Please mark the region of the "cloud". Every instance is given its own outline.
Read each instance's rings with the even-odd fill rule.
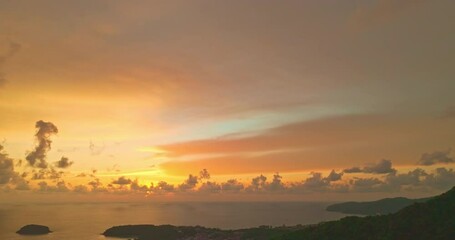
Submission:
[[[169,161],[160,163],[160,167],[170,174],[183,176],[190,172],[196,172],[203,168],[210,169],[211,174],[236,174],[266,172],[283,172],[310,171],[314,169],[321,169],[330,166],[338,168],[351,164],[355,158],[357,167],[363,168],[361,159],[381,159],[385,154],[399,156],[401,165],[413,163],[409,160],[415,154],[416,148],[411,146],[417,143],[432,146],[443,144],[452,141],[453,135],[445,133],[454,127],[449,122],[438,119],[425,120],[419,119],[414,120],[403,117],[396,117],[384,115],[337,115],[323,118],[296,122],[266,129],[256,133],[234,138],[213,138],[168,144],[155,147],[166,152]],[[429,130],[434,124],[438,124],[437,129]],[[380,170],[374,170],[370,167],[371,172]],[[396,146],[401,146],[399,151]]]
[[[385,179],[385,182],[390,190],[401,190],[403,186],[408,188],[411,187],[420,186],[424,183],[422,183],[423,179],[424,179],[430,175],[424,170],[420,168],[417,168],[413,170],[406,173],[399,174],[395,173],[388,174]]]
[[[420,157],[419,164],[422,165],[427,166],[436,164],[441,163],[453,163],[455,162],[454,159],[449,156],[451,151],[451,149],[449,149],[445,151],[435,151],[430,153],[426,153],[422,154],[421,159]]]
[[[341,180],[342,176],[343,176],[343,172],[337,173],[336,174],[335,170],[332,170],[328,176],[327,175],[326,180],[330,182],[335,181]]]
[[[145,185],[140,185],[137,178],[136,180],[135,178],[135,180],[131,182],[130,186],[130,190],[136,192],[146,192],[150,189]]]
[[[199,187],[198,192],[205,193],[220,193],[221,189],[221,185],[215,182],[208,181],[204,183]]]
[[[303,185],[304,188],[314,190],[322,190],[329,186],[330,182],[325,178],[322,177],[322,173],[316,172],[312,172],[311,174],[312,176],[307,178],[304,182]]]
[[[398,1],[390,0],[378,0],[373,3],[364,4],[370,6],[358,7],[352,19],[352,23],[354,27],[359,28],[364,28],[374,26],[383,23],[389,22],[396,18],[401,14],[403,14],[408,10],[416,6],[423,1],[421,0],[402,0]]]
[[[92,156],[100,155],[104,150],[105,149],[105,145],[104,144],[101,146],[96,146],[91,140],[89,144],[89,149],[90,151]]]
[[[61,179],[64,174],[64,172],[62,171],[58,171],[51,167],[51,168],[42,169],[36,170],[35,168],[32,172],[32,176],[31,179],[34,180],[54,179]]]
[[[455,182],[455,173],[453,169],[441,168],[437,168],[433,174],[429,174],[423,181],[423,183],[427,186],[431,188],[434,188],[444,190],[448,189],[454,186]]]
[[[206,170],[208,169],[204,169],[200,171],[199,175],[199,179],[210,179],[210,173]]]
[[[15,171],[14,167],[14,163],[13,159],[9,158],[8,154],[3,151],[4,147],[0,144],[0,186],[4,185],[11,184],[15,185],[15,189],[18,190],[29,190],[30,188],[28,184],[28,181],[24,180],[27,174],[25,172],[21,174]]]
[[[60,160],[55,163],[55,166],[58,168],[66,168],[70,167],[75,162],[71,161],[68,161],[70,160],[66,157],[62,157]]]
[[[87,187],[88,186],[82,185],[77,185],[73,188],[73,192],[80,193],[88,193],[89,191]]]
[[[245,189],[248,191],[255,192],[264,191],[266,187],[266,185],[267,177],[261,174],[261,175],[256,177],[251,180],[251,184]]]
[[[267,189],[270,191],[274,192],[281,191],[285,189],[285,186],[282,181],[282,176],[277,173],[273,175],[273,178],[271,183],[267,185]]]
[[[121,185],[128,185],[132,183],[132,180],[128,178],[126,178],[123,176],[120,177],[116,180],[112,181],[112,184]]]
[[[7,154],[3,152],[3,148],[4,148],[1,144],[0,147],[0,185],[6,184],[10,182],[16,175],[16,173],[14,170],[14,166],[13,159],[9,158]]]
[[[372,166],[370,166],[364,167],[363,172],[368,173],[380,174],[391,173],[396,172],[396,169],[392,168],[392,164],[391,160],[382,159],[381,161],[376,164]]]
[[[377,178],[355,178],[349,181],[353,192],[371,192],[375,191],[382,190],[382,189],[384,182]]]
[[[221,188],[223,192],[228,192],[226,193],[232,192],[230,193],[235,193],[239,192],[244,189],[244,185],[241,183],[236,179],[230,179],[225,182],[221,183]]]
[[[150,189],[153,193],[163,194],[164,193],[170,193],[175,191],[175,189],[174,185],[168,183],[164,181],[161,181],[157,183],[156,186],[152,183]]]
[[[180,184],[178,187],[179,190],[184,192],[190,190],[194,189],[198,183],[198,177],[191,174],[190,173],[187,179],[186,179],[184,183]]]
[[[392,161],[390,160],[382,159],[382,160],[375,164],[361,168],[359,167],[354,167],[346,169],[343,170],[344,173],[363,173],[382,174],[392,173],[396,172],[396,169],[392,168]]]
[[[1,86],[7,81],[5,77],[5,74],[1,71],[4,64],[17,53],[21,49],[21,45],[19,43],[13,42],[9,42],[9,44],[8,48],[6,52],[2,54],[0,54],[0,86]]]
[[[27,154],[26,159],[30,165],[35,167],[42,168],[47,168],[48,164],[46,160],[47,152],[51,149],[51,145],[52,141],[50,139],[51,136],[58,133],[58,129],[53,123],[40,120],[36,122],[35,127],[38,129],[35,135],[37,142],[34,150]]]
[[[66,192],[70,191],[70,190],[66,184],[65,181],[61,180],[63,181],[59,181],[54,185],[49,185],[47,182],[43,181],[39,182],[38,184],[39,188],[38,190],[42,192]]]

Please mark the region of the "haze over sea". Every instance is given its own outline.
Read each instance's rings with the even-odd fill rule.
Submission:
[[[139,224],[161,224],[184,225],[197,225],[227,229],[235,229],[268,225],[275,226],[319,223],[318,222],[342,218],[344,214],[329,212],[325,211],[326,206],[331,203],[309,202],[176,202],[142,203],[70,203],[48,204],[44,203],[36,204],[3,204],[0,208],[0,239],[16,240],[23,239],[41,239],[46,240],[54,239],[77,240],[108,239],[99,234],[114,225]],[[22,236],[15,233],[20,227],[32,223],[45,225],[50,227],[53,233],[42,236]]]

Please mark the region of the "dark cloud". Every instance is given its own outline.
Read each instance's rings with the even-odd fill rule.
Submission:
[[[88,193],[89,191],[87,187],[88,186],[82,185],[77,185],[73,188],[73,192],[80,193]]]
[[[131,182],[130,186],[130,190],[132,191],[139,192],[145,192],[149,191],[149,188],[145,185],[143,185],[139,184],[138,179],[135,179],[135,180]]]
[[[62,180],[63,181],[59,181],[54,185],[49,185],[46,181],[42,181],[38,183],[39,189],[39,191],[44,192],[67,192],[70,190],[65,182]]]
[[[51,145],[52,141],[50,139],[51,136],[58,133],[58,129],[53,123],[41,121],[36,122],[35,127],[38,129],[35,135],[37,142],[35,149],[31,152],[27,154],[26,159],[31,166],[42,168],[47,168],[48,164],[46,160],[47,152],[51,149]]]
[[[351,167],[353,168],[344,169],[343,172],[346,173],[361,173],[362,171],[363,170],[359,167]]]
[[[363,172],[367,173],[382,174],[391,173],[396,172],[396,169],[392,168],[392,164],[391,160],[382,159],[381,161],[374,165],[370,166],[364,167]]]
[[[198,192],[205,193],[220,193],[221,189],[221,185],[215,182],[208,181],[204,183],[199,187]]]
[[[429,174],[423,181],[423,184],[431,188],[446,190],[454,186],[455,184],[455,173],[453,169],[441,168],[437,168],[433,174]]]
[[[417,168],[412,171],[407,172],[409,173],[404,173],[400,174],[394,173],[388,174],[385,179],[385,183],[387,184],[387,188],[390,190],[401,190],[403,186],[404,186],[408,188],[413,187],[420,186],[424,183],[421,182],[429,175],[425,170],[418,168]]]
[[[14,170],[14,166],[13,159],[9,158],[7,154],[3,152],[3,147],[4,146],[0,145],[0,185],[9,183],[13,178],[16,174],[16,172]]]
[[[199,179],[210,179],[210,173],[206,170],[208,169],[204,169],[200,171],[199,175]]]
[[[337,173],[336,174],[335,170],[332,170],[328,176],[327,175],[326,180],[330,182],[335,181],[341,180],[342,176],[343,176],[343,172]]]
[[[267,185],[267,189],[270,191],[274,192],[281,191],[285,189],[285,186],[283,182],[282,181],[282,176],[277,173],[273,175],[273,178],[271,183]]]
[[[241,183],[236,179],[230,179],[223,183],[221,183],[221,188],[223,192],[238,192],[244,189],[244,185]]]
[[[50,179],[50,180],[57,179],[61,179],[64,174],[64,172],[62,171],[58,171],[51,167],[51,168],[42,169],[36,170],[35,169],[32,171],[32,175],[31,179],[34,180],[39,180]]]
[[[3,147],[4,146],[0,145],[0,186],[3,185],[11,184],[15,185],[15,189],[18,190],[28,190],[30,189],[28,183],[29,182],[24,179],[27,175],[25,172],[21,174],[15,171],[14,167],[14,163],[13,159],[9,158],[7,153],[3,152]]]
[[[251,180],[251,184],[245,189],[248,191],[256,192],[265,190],[266,185],[267,177],[261,174],[261,175],[256,177]]]
[[[164,181],[160,181],[160,182],[156,184],[156,187],[152,182],[150,189],[153,193],[157,193],[160,194],[174,192],[175,190],[175,189],[174,185],[168,183]]]
[[[382,159],[382,160],[375,164],[374,165],[366,166],[362,168],[358,167],[354,167],[346,169],[343,170],[344,173],[363,173],[382,174],[392,173],[396,172],[396,169],[392,168],[392,164],[391,160]]]
[[[7,81],[4,74],[1,69],[5,62],[6,62],[16,54],[21,49],[21,45],[19,43],[13,42],[9,42],[8,50],[4,53],[2,54],[0,54],[0,86],[1,86]]]
[[[116,180],[112,181],[112,184],[121,185],[128,185],[132,183],[132,180],[128,178],[126,178],[123,176],[120,177]]]
[[[94,178],[92,181],[88,182],[89,183],[87,185],[91,186],[91,192],[107,192],[107,190],[103,185],[98,178]]]
[[[381,187],[383,187],[384,182],[377,178],[355,178],[349,181],[352,191],[357,192],[371,192],[375,191],[382,190]]]
[[[60,160],[55,163],[55,166],[58,168],[66,168],[70,167],[75,162],[71,161],[68,161],[70,160],[66,157],[62,157]]]
[[[198,177],[191,174],[190,174],[186,180],[185,179],[184,183],[180,184],[178,187],[180,191],[186,191],[194,189],[195,187],[198,183]]]
[[[303,184],[303,187],[307,189],[314,190],[320,190],[324,189],[329,186],[330,182],[325,178],[323,178],[322,173],[316,172],[312,172],[311,174],[312,176],[307,178]]]
[[[451,163],[455,162],[454,159],[449,156],[451,151],[451,149],[449,149],[445,151],[435,151],[430,153],[426,153],[422,154],[421,159],[420,157],[419,164],[422,165],[427,166],[436,164],[441,163]]]

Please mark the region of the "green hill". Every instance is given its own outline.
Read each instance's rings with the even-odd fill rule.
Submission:
[[[455,239],[455,186],[450,191],[421,203],[415,203],[393,214],[377,216],[359,217],[347,217],[337,221],[321,223],[307,228],[290,232],[276,239],[287,240],[332,240],[336,239],[343,240],[371,240],[394,239],[405,240],[409,239],[416,240],[422,239],[423,240],[431,239],[436,240],[451,240]]]
[[[398,197],[396,198],[387,198],[376,201],[366,202],[349,202],[334,204],[327,207],[326,211],[338,212],[347,214],[370,215],[380,215],[394,213],[406,207],[418,202],[424,202],[430,199],[429,198],[415,199],[410,199],[402,197]]]

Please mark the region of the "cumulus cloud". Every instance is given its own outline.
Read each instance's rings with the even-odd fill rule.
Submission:
[[[200,171],[199,175],[199,179],[210,179],[210,174],[207,169],[204,169]]]
[[[314,190],[318,190],[323,189],[328,186],[330,182],[326,179],[322,177],[322,173],[318,172],[312,172],[311,175],[311,177],[308,177],[303,184],[303,187]]]
[[[429,174],[423,181],[424,184],[432,188],[440,189],[444,190],[449,189],[449,188],[454,186],[455,182],[455,173],[453,169],[441,168],[437,168],[434,174]]]
[[[247,187],[246,190],[249,191],[255,192],[262,191],[265,189],[266,185],[267,177],[261,174],[261,175],[256,177],[252,179],[250,186]]]
[[[88,193],[89,191],[87,187],[88,186],[82,185],[77,185],[73,188],[73,192],[80,193]]]
[[[16,174],[16,172],[14,170],[14,166],[13,159],[9,158],[7,154],[3,152],[3,147],[4,146],[0,145],[0,185],[2,184],[6,184],[10,182]]]
[[[327,175],[326,180],[330,182],[335,181],[341,180],[342,176],[343,176],[343,172],[337,173],[336,174],[335,170],[332,170],[328,176]]]
[[[381,161],[374,165],[370,166],[364,167],[363,172],[368,173],[380,174],[391,173],[396,172],[396,169],[392,168],[392,164],[391,160],[382,159]]]
[[[419,164],[422,165],[427,166],[436,164],[441,163],[445,163],[445,164],[449,163],[453,163],[455,162],[453,158],[449,156],[451,151],[451,149],[449,149],[445,151],[435,151],[430,153],[426,153],[422,154],[421,159],[420,157]]]
[[[35,170],[35,168],[32,172],[32,176],[31,179],[34,180],[54,179],[60,179],[64,174],[64,172],[62,171],[58,171],[51,167],[51,168]]]
[[[221,190],[221,185],[215,182],[214,182],[209,181],[204,183],[199,187],[198,191],[204,193],[219,193]]]
[[[382,187],[383,187],[384,182],[377,178],[354,178],[349,182],[353,191],[358,192],[367,192],[376,191]]]
[[[236,179],[230,179],[223,183],[221,183],[221,188],[223,192],[238,192],[244,189],[244,185],[241,183]]]
[[[152,182],[150,189],[153,193],[168,193],[176,191],[174,185],[166,183],[165,181],[161,181],[155,185]]]
[[[31,166],[42,168],[47,168],[48,164],[46,160],[47,153],[51,148],[51,144],[52,142],[50,138],[53,135],[58,133],[58,129],[53,123],[40,120],[36,122],[35,126],[37,130],[35,136],[37,143],[34,150],[27,154],[26,159]]]
[[[70,160],[66,157],[62,157],[60,160],[55,163],[55,166],[58,168],[66,168],[70,167],[75,162],[71,161],[68,161]]]
[[[186,191],[194,189],[198,183],[198,177],[191,174],[190,174],[186,180],[185,179],[184,183],[180,184],[178,187],[180,191]]]
[[[112,181],[112,184],[121,185],[128,185],[132,183],[132,180],[123,176],[120,177],[116,180]]]
[[[44,192],[67,192],[70,190],[64,181],[59,181],[54,185],[49,185],[46,181],[42,181],[38,183],[39,189],[39,191]]]
[[[28,183],[29,182],[24,179],[27,175],[25,172],[21,174],[17,173],[14,168],[14,163],[13,159],[9,158],[8,154],[3,151],[4,146],[0,145],[0,186],[8,184],[12,184],[15,185],[15,189],[18,190],[28,190],[30,189]]]
[[[282,176],[277,173],[273,175],[273,178],[271,183],[267,185],[267,189],[272,192],[281,191],[285,189],[285,187],[282,181]]]
[[[346,169],[343,170],[344,173],[363,173],[382,174],[392,173],[396,172],[396,169],[392,168],[392,160],[383,159],[382,160],[375,164],[361,168],[359,167],[354,167]]]
[[[138,179],[135,179],[135,180],[131,182],[130,186],[130,190],[137,192],[146,192],[150,189],[145,185],[141,185],[138,181]]]

